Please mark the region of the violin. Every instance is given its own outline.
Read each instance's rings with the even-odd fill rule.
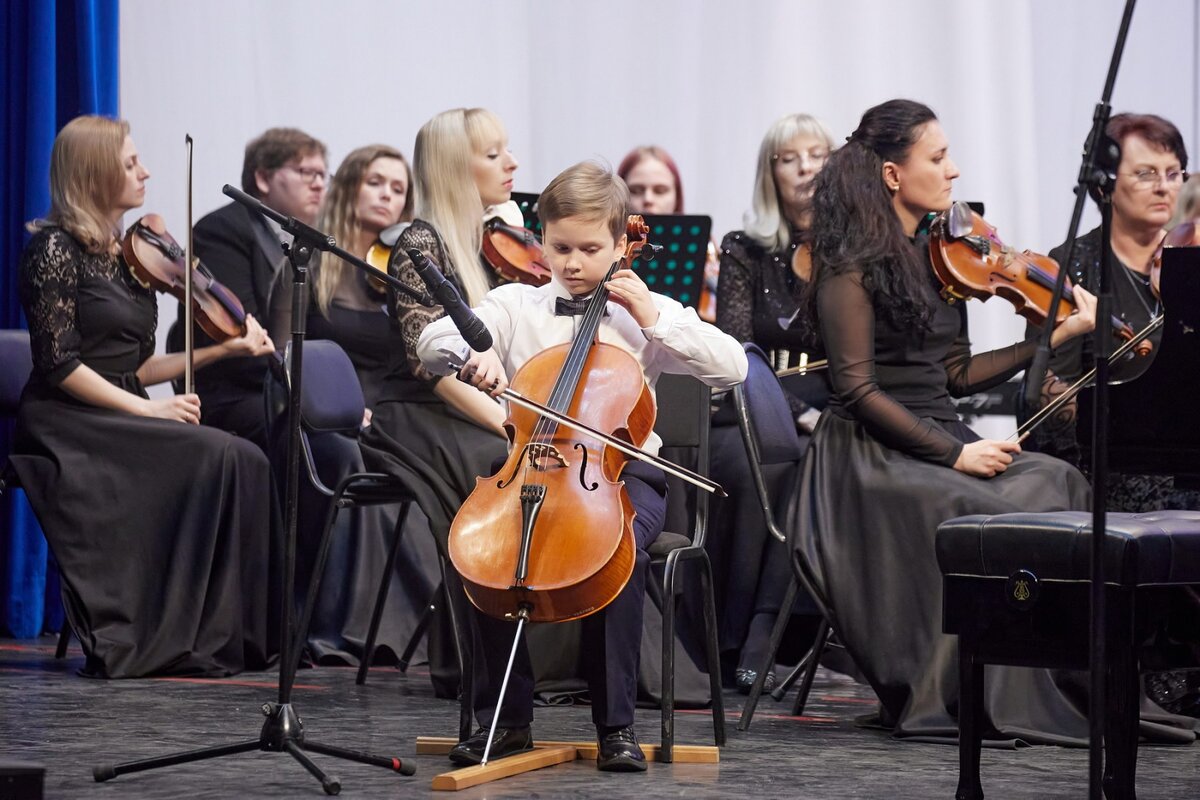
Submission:
[[[934,273],[942,284],[941,296],[949,303],[975,297],[985,301],[995,295],[1009,301],[1019,314],[1040,327],[1046,324],[1053,291],[1060,267],[1052,258],[1027,251],[1016,252],[999,238],[995,229],[963,202],[955,202],[947,211],[936,216],[930,228],[929,247]],[[1067,278],[1054,324],[1059,324],[1075,311],[1072,286]],[[1115,335],[1125,341],[1134,339],[1134,331],[1122,320],[1113,316],[1111,321]],[[1152,346],[1143,339],[1135,349],[1138,355],[1148,355]]]
[[[549,282],[552,274],[543,257],[543,249],[533,232],[523,227],[518,227],[506,224],[499,216],[485,221],[482,242],[483,257],[501,277],[510,282],[517,282],[534,286],[542,286]]]
[[[449,554],[471,601],[484,613],[497,618],[549,622],[579,619],[602,609],[617,596],[631,576],[636,554],[632,525],[634,511],[619,477],[628,455],[585,432],[514,403],[505,424],[511,443],[509,456],[497,474],[477,480],[477,486],[456,515],[449,536]],[[605,285],[614,272],[630,264],[645,245],[648,228],[640,216],[630,216],[627,228],[629,243],[621,259],[614,263],[591,297],[574,341],[545,349],[531,358],[513,377],[510,391],[547,407],[552,412],[639,447],[651,433],[657,410],[639,362],[622,348],[597,341],[608,293]]]
[[[368,264],[383,274],[387,274],[392,250],[402,232],[411,223],[407,222],[402,222],[384,229],[368,249],[364,259]],[[387,284],[382,280],[368,274],[367,279],[369,288],[381,295],[385,295],[387,290]]]
[[[181,302],[185,302],[186,261],[184,250],[167,230],[162,216],[148,213],[130,225],[122,240],[122,254],[134,277],[143,287],[171,294]],[[192,307],[196,323],[217,343],[243,335],[245,331],[245,312],[237,296],[214,278],[197,259],[192,265]]]
[[[1193,220],[1180,223],[1169,231],[1159,245],[1151,262],[1150,281],[1150,286],[1155,297],[1161,300],[1160,285],[1160,279],[1163,249],[1177,247],[1200,247],[1200,226]]]

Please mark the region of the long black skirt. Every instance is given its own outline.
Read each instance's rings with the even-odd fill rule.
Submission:
[[[85,673],[100,677],[134,677],[169,674],[222,676],[264,666],[277,645],[270,623],[270,491],[267,459],[256,445],[212,428],[134,416],[65,400],[33,396],[27,391],[18,416],[16,452],[11,459],[61,570],[68,619],[81,640],[87,659]]]
[[[1007,470],[990,479],[982,479],[884,447],[856,421],[827,411],[817,426],[801,473],[799,492],[789,513],[795,546],[810,563],[833,610],[838,635],[877,694],[899,737],[952,738],[957,737],[957,638],[942,633],[942,577],[935,558],[934,538],[939,523],[960,515],[1087,509],[1091,492],[1085,478],[1066,462],[1036,453],[1019,453]],[[1087,744],[1086,696],[1076,675],[1040,669],[987,666],[984,722],[998,737],[1040,743]],[[1166,741],[1191,742],[1194,732],[1150,723],[1143,717],[1143,734]],[[951,434],[967,442],[980,438],[962,423],[937,422]]]

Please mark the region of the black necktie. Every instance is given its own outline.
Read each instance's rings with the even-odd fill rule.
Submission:
[[[555,303],[555,316],[569,316],[582,315],[586,310],[591,298],[571,298],[557,297]]]

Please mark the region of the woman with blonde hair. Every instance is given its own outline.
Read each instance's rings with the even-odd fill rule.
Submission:
[[[67,616],[87,655],[86,673],[99,677],[133,677],[164,673],[225,675],[265,665],[268,654],[268,608],[269,479],[266,459],[254,444],[200,424],[200,400],[194,393],[151,400],[143,386],[172,380],[183,372],[183,354],[154,355],[157,298],[132,275],[119,250],[121,215],[142,205],[149,172],[142,166],[125,121],[81,116],[67,124],[56,138],[50,159],[51,209],[46,218],[30,224],[33,235],[20,262],[20,295],[29,324],[34,370],[20,400],[13,463],[62,571]],[[248,316],[246,335],[195,352],[197,368],[230,356],[267,354],[274,347],[258,323]]]
[[[728,233],[721,242],[716,323],[718,327],[741,342],[758,344],[778,368],[795,365],[804,354],[820,357],[820,346],[806,334],[797,315],[809,276],[807,249],[812,225],[811,204],[813,181],[834,148],[833,136],[822,122],[810,115],[798,113],[778,118],[764,134],[759,150],[750,212],[746,215],[745,229]],[[714,473],[731,495],[714,506],[715,530],[737,531],[737,537],[710,537],[713,563],[724,565],[725,575],[716,577],[722,593],[721,649],[736,660],[735,685],[748,694],[768,649],[769,635],[791,576],[784,547],[767,533],[751,480],[743,443],[729,413],[716,416],[712,440]],[[818,407],[827,393],[825,380],[817,373],[786,384],[791,411],[804,442],[819,412]],[[810,639],[815,632],[816,608],[803,602],[794,609],[807,618],[796,639]],[[768,691],[774,686],[775,676],[769,672],[765,680]]]
[[[493,461],[505,455],[504,412],[498,403],[464,382],[436,377],[421,365],[415,346],[425,326],[445,314],[441,305],[425,306],[406,294],[388,290],[388,306],[391,318],[389,363],[380,398],[361,443],[367,468],[398,475],[407,480],[441,547],[445,545],[453,516],[475,485],[476,476],[490,474]],[[507,134],[501,120],[489,110],[459,108],[437,114],[419,130],[414,149],[415,220],[400,234],[388,271],[421,294],[428,292],[405,252],[413,247],[433,260],[470,306],[477,304],[498,279],[480,259],[484,209],[509,201],[517,162],[509,150]],[[453,676],[439,672],[436,654],[431,654],[431,674],[440,693],[452,690]]]

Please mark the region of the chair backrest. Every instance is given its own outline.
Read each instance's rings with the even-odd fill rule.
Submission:
[[[735,387],[733,396],[737,420],[746,450],[752,478],[766,524],[773,536],[786,542],[788,538],[776,516],[776,498],[772,497],[764,472],[764,466],[786,464],[800,466],[804,456],[804,447],[798,435],[786,395],[765,353],[756,345],[748,342],[745,346],[748,362],[747,380]],[[820,590],[810,567],[793,544],[791,548],[793,572],[829,621],[833,619],[829,612],[829,605]]]
[[[361,470],[357,436],[362,423],[365,403],[357,374],[347,354],[336,342],[325,340],[305,340],[303,352],[301,398],[301,434],[302,462],[310,483],[322,494],[332,495],[329,485],[336,484],[344,475],[349,465],[355,465],[350,471]],[[287,411],[273,420],[269,433],[271,462],[280,476],[286,455]],[[286,370],[281,368],[282,378],[276,377],[269,381],[266,402],[267,407],[286,407]],[[271,394],[281,395],[277,402]]]
[[[361,427],[365,403],[358,377],[350,358],[336,342],[325,340],[313,340],[304,342],[303,359],[303,375],[301,397],[301,414],[304,427],[310,431],[355,433]]]
[[[709,475],[709,443],[712,389],[694,376],[675,374],[661,374],[656,384],[655,391],[658,410],[654,430],[662,440],[664,448],[695,448],[696,462],[693,471],[705,477]],[[692,540],[693,545],[703,546],[707,530],[709,501],[709,492],[697,489]]]
[[[33,367],[29,331],[18,329],[0,330],[0,416],[15,417],[23,389],[32,373]]]

